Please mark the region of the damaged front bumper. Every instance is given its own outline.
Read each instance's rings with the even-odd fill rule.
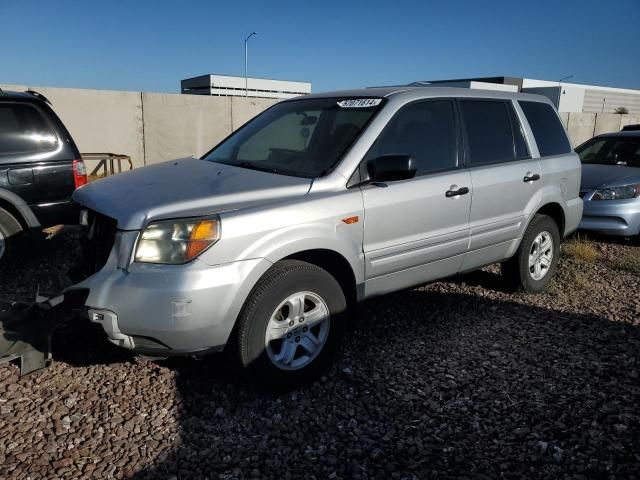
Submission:
[[[228,340],[241,307],[253,284],[252,279],[257,278],[272,265],[265,258],[239,261],[212,266],[197,258],[189,263],[181,265],[162,265],[133,262],[132,258],[138,231],[116,231],[113,236],[113,245],[103,265],[98,265],[96,272],[73,286],[70,290],[85,291],[87,296],[85,303],[90,321],[100,324],[111,342],[121,347],[149,355],[162,356],[197,354],[222,350]]]

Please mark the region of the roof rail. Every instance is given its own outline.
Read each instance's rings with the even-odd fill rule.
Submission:
[[[50,105],[52,105],[51,103],[45,96],[38,92],[33,90],[26,90],[25,94],[26,93],[28,93],[42,100]]]

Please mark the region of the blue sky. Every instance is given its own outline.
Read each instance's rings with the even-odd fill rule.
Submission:
[[[490,75],[511,75],[554,80],[574,74],[573,82],[633,88],[640,88],[640,0],[619,0],[613,3],[599,0],[538,0],[531,2],[487,0],[402,1],[385,2],[365,1],[241,1],[61,0],[4,2],[0,2],[0,83],[22,83],[31,85],[178,92],[180,79],[205,73],[243,74],[243,38],[254,29],[260,34],[250,41],[249,74],[269,78],[313,81],[313,91],[403,83],[418,80]]]

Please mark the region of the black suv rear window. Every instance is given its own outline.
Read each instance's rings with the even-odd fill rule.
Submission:
[[[523,111],[526,117],[534,136],[539,150],[540,157],[565,154],[571,151],[572,149],[562,124],[557,114],[551,105],[545,103],[525,101],[519,101],[519,104]]]
[[[57,144],[56,136],[40,112],[35,108],[28,104],[1,102],[0,107],[0,154],[31,153],[54,150]]]

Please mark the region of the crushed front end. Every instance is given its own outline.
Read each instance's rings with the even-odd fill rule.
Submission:
[[[85,305],[89,320],[101,325],[109,340],[118,346],[148,355],[163,356],[199,354],[222,350],[231,332],[237,314],[238,286],[255,268],[260,259],[214,265],[210,265],[198,257],[184,264],[172,265],[134,262],[135,249],[140,235],[140,230],[119,230],[115,219],[84,208],[82,216],[88,232],[83,242],[83,263],[79,271],[81,279],[67,291],[86,291]]]

